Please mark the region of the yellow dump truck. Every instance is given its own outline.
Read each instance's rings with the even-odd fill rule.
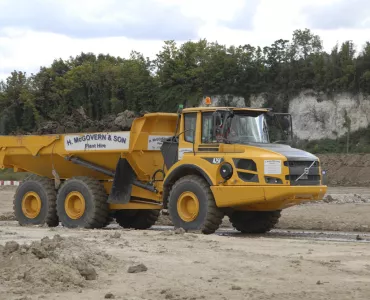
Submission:
[[[323,183],[321,168],[318,158],[310,153],[282,144],[270,143],[266,117],[272,113],[269,109],[261,109],[207,106],[181,109],[176,113],[149,113],[134,120],[130,131],[45,135],[0,136],[0,167],[13,168],[15,172],[27,172],[32,173],[19,186],[14,197],[14,213],[20,225],[41,224],[56,226],[60,223],[66,228],[101,228],[107,226],[114,218],[123,228],[147,229],[156,223],[161,209],[167,209],[175,227],[199,231],[209,235],[217,230],[225,215],[229,217],[234,227],[244,233],[263,233],[272,229],[278,221],[282,209],[307,201],[322,200],[327,188]]]

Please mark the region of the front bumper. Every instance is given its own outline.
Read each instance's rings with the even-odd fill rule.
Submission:
[[[327,185],[313,186],[275,186],[211,186],[211,189],[218,207],[224,207],[253,206],[258,205],[273,207],[276,209],[280,209],[308,201],[315,201],[322,200],[326,193],[327,189]]]

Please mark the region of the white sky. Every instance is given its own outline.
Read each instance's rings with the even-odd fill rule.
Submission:
[[[14,70],[24,71],[28,73],[37,72],[41,66],[49,66],[54,59],[61,58],[66,59],[84,52],[104,53],[116,56],[127,57],[132,49],[152,58],[162,49],[164,39],[173,39],[180,43],[189,40],[197,40],[202,38],[228,45],[243,45],[248,43],[254,46],[266,46],[281,38],[290,39],[294,30],[308,28],[322,38],[325,50],[329,51],[336,43],[351,40],[357,45],[359,50],[370,37],[370,0],[364,0],[212,0],[53,0],[0,0],[0,79],[4,79]]]

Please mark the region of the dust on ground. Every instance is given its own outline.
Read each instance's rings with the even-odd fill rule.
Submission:
[[[199,299],[273,299],[278,300],[313,299],[370,299],[370,252],[369,241],[356,240],[344,242],[296,239],[292,237],[250,236],[234,233],[230,235],[205,235],[154,229],[141,231],[129,230],[120,228],[93,230],[37,227],[19,227],[15,221],[0,222],[0,243],[2,252],[0,270],[0,293],[3,298],[12,300],[21,299],[113,299],[180,299],[184,300]],[[73,259],[95,269],[97,275],[96,279],[88,280]],[[9,272],[4,271],[4,266],[10,266]],[[114,236],[113,232],[119,232],[121,237]],[[21,246],[25,243],[31,246]]]
[[[328,230],[362,230],[355,233],[359,237],[345,240],[298,239],[290,234],[279,234],[278,230],[269,235],[249,236],[235,233],[225,219],[223,227],[233,234],[223,234],[203,235],[174,230],[156,228],[142,231],[123,229],[116,225],[100,230],[53,228],[41,226],[19,226],[17,222],[9,220],[0,222],[0,298],[13,300],[60,299],[180,299],[184,300],[199,299],[273,299],[277,300],[310,299],[370,299],[370,255],[369,238],[363,239],[364,231],[368,231],[370,210],[369,188],[329,188],[331,199],[312,204],[301,205],[284,210],[277,228],[295,228]],[[12,214],[12,200],[15,187],[5,187],[0,192],[0,215]]]
[[[321,230],[342,231],[359,231],[370,232],[370,188],[364,187],[329,187],[327,194],[322,201],[311,202],[286,209],[282,211],[282,215],[276,228],[283,229]],[[156,224],[171,226],[172,222],[165,210]],[[231,227],[228,217],[224,217],[221,227],[226,228]]]
[[[0,186],[0,221],[13,220],[15,220],[15,217],[13,213],[13,198],[17,187],[13,186]]]
[[[45,237],[38,241],[34,241],[29,244],[19,244],[19,242],[13,240],[5,242],[4,246],[0,246],[0,281],[3,288],[10,294],[28,295],[55,292],[64,292],[70,290],[79,290],[84,287],[94,287],[92,281],[96,281],[100,275],[105,270],[114,270],[118,267],[117,262],[112,260],[110,255],[92,248],[92,242],[85,241],[81,245],[81,239],[69,237],[64,238],[57,234],[53,238]]]

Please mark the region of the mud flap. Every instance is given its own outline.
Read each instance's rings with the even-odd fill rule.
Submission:
[[[117,162],[116,170],[111,191],[108,199],[108,203],[117,204],[125,204],[129,202],[131,197],[132,187],[134,181],[136,177],[134,172],[132,168],[126,159],[121,159]]]

